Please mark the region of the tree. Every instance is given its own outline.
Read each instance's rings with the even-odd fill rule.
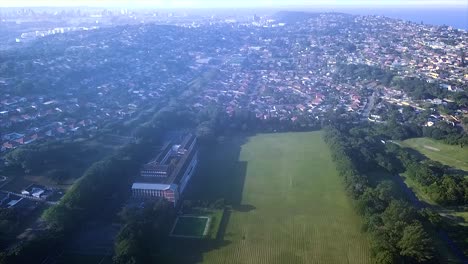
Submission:
[[[115,247],[115,254],[113,258],[114,263],[119,264],[136,264],[137,260],[135,256],[137,251],[138,251],[136,247],[137,247],[136,242],[134,239],[130,239],[126,238],[117,241]]]
[[[211,122],[207,121],[206,121],[197,126],[196,133],[197,138],[202,141],[210,141],[214,136],[213,126]]]
[[[442,216],[438,213],[437,213],[432,210],[428,208],[425,208],[419,211],[419,212],[423,218],[427,219],[431,224],[437,227],[438,227],[442,226],[443,220]]]
[[[162,242],[165,238],[174,218],[175,212],[173,207],[167,200],[160,200],[156,201],[147,201],[142,208],[129,208],[125,207],[120,214],[124,225],[117,236],[114,249],[115,251],[114,262],[120,264],[149,263],[156,263],[156,253],[159,249]]]
[[[427,261],[433,259],[435,254],[433,243],[428,234],[424,230],[421,224],[416,222],[404,228],[402,239],[398,243],[398,247],[401,249],[400,254],[403,256],[409,257],[419,262]]]
[[[57,183],[61,183],[63,182],[70,177],[70,173],[68,171],[61,169],[52,169],[46,173],[46,176]]]
[[[386,251],[384,250],[376,253],[375,258],[376,263],[381,264],[391,264],[395,263],[395,256],[390,251]]]
[[[382,213],[382,218],[385,224],[387,225],[391,225],[398,222],[408,223],[412,220],[416,218],[416,212],[413,207],[412,207],[406,202],[401,201],[397,200],[393,200],[385,210],[383,214]]]
[[[450,176],[444,175],[441,185],[442,185],[446,192],[446,201],[449,203],[454,203],[463,202],[462,199],[463,201],[462,195],[463,197],[461,186],[456,182],[455,178]]]

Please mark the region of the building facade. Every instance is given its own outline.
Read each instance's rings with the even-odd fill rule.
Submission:
[[[196,170],[198,163],[198,155],[197,140],[195,136],[191,134],[186,134],[178,140],[172,140],[166,143],[161,149],[156,158],[143,166],[137,179],[132,186],[132,195],[137,198],[150,198],[155,197],[163,198],[171,202],[176,206],[180,198],[188,185]]]

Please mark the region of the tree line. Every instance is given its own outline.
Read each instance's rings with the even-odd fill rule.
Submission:
[[[160,261],[160,250],[164,242],[175,216],[175,210],[171,203],[162,199],[161,200],[151,201],[145,203],[143,208],[126,206],[119,214],[123,225],[116,238],[115,243],[113,262],[117,264],[144,263],[155,263]]]
[[[334,76],[339,80],[353,80],[358,79],[372,81],[376,81],[386,86],[392,86],[407,93],[412,98],[418,100],[440,98],[438,99],[452,98],[457,107],[468,107],[468,93],[465,85],[461,85],[460,88],[465,90],[454,93],[452,93],[445,89],[440,87],[440,82],[428,82],[419,78],[413,77],[407,77],[403,78],[391,71],[382,69],[378,67],[361,64],[344,64],[342,63],[337,65],[337,70]]]
[[[366,139],[354,137],[348,133],[335,127],[330,126],[325,129],[324,138],[331,150],[333,159],[340,175],[342,176],[345,187],[350,196],[354,199],[357,210],[364,219],[364,229],[370,234],[372,250],[376,263],[437,263],[437,254],[434,243],[430,237],[425,217],[406,201],[399,198],[395,190],[395,186],[391,180],[384,180],[376,184],[372,178],[366,174],[369,170],[368,166],[378,166],[386,164],[385,156],[379,154],[381,148],[377,148],[375,144],[359,144],[360,149],[356,149],[351,142],[358,140],[365,141]],[[354,156],[356,152],[372,153],[375,149],[379,149],[375,157],[364,161],[364,165]],[[369,136],[368,140],[373,141]]]
[[[392,148],[393,154],[397,156],[403,166],[405,172],[408,177],[423,187],[422,190],[434,201],[439,204],[447,206],[462,206],[468,204],[468,179],[463,172],[459,173],[453,172],[452,168],[445,166],[440,163],[425,158],[421,160],[421,158],[416,156],[406,149],[394,146]]]

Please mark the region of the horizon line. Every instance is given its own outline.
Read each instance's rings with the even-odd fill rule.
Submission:
[[[137,9],[156,9],[169,10],[167,9],[176,10],[195,10],[202,9],[206,10],[223,9],[254,9],[273,10],[280,9],[284,10],[293,9],[321,9],[325,8],[350,9],[362,8],[371,9],[385,9],[389,8],[396,9],[413,9],[417,8],[422,9],[446,9],[467,8],[463,5],[459,6],[455,5],[451,6],[442,5],[444,6],[376,6],[269,6],[271,7],[263,6],[228,6],[206,7],[170,7],[148,6],[136,6],[114,5],[110,6],[90,5],[69,5],[71,6],[63,5],[59,6],[43,5],[38,5],[36,6],[0,6],[0,9],[13,8],[114,8]],[[293,11],[298,11],[296,10],[290,10]]]
[[[132,9],[133,8],[137,9],[144,8],[171,9],[273,9],[296,8],[422,8],[426,9],[431,8],[468,8],[468,0],[465,5],[456,3],[448,4],[417,4],[413,3],[405,4],[394,4],[390,3],[382,4],[305,4],[298,4],[286,5],[282,4],[278,5],[241,5],[237,6],[233,5],[216,5],[210,6],[196,5],[182,6],[178,5],[170,6],[163,6],[155,4],[137,4],[133,5],[119,4],[107,4],[101,5],[97,4],[93,4],[49,5],[6,5],[0,4],[0,8],[128,8]]]

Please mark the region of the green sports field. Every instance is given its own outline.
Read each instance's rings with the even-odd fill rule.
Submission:
[[[200,238],[204,236],[204,232],[209,219],[208,217],[192,216],[180,216],[176,221],[174,228],[171,235],[176,236],[196,237],[200,237]]]
[[[438,141],[428,138],[412,138],[399,143],[405,147],[409,147],[416,150],[424,155],[428,158],[446,165],[467,171],[468,171],[468,145],[462,148],[458,145],[449,145],[442,142]]]
[[[213,153],[212,169],[201,168],[201,172],[225,179],[224,182],[229,182],[231,178],[242,176],[242,180],[233,182],[226,188],[220,187],[220,193],[228,191],[234,192],[239,187],[239,206],[234,206],[225,230],[223,246],[216,247],[203,253],[199,261],[205,263],[263,263],[267,264],[276,263],[286,264],[293,263],[371,263],[369,245],[366,235],[360,232],[360,219],[355,213],[341,183],[327,147],[321,137],[321,132],[264,134],[248,138],[240,147],[238,162],[239,166],[235,167],[223,166],[223,152]],[[231,143],[226,139],[224,150],[229,153],[228,147]]]

